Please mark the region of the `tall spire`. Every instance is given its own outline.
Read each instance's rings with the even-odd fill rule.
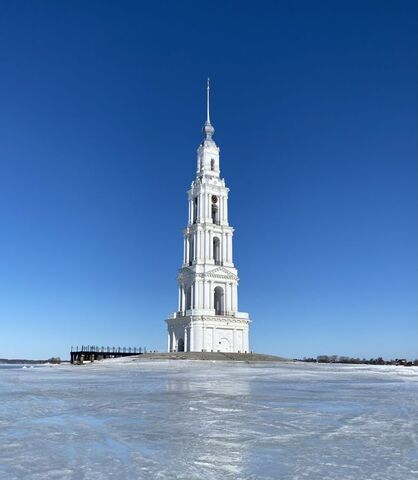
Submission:
[[[210,124],[210,78],[208,78],[207,81],[207,118],[206,123],[209,124]]]
[[[210,80],[208,77],[207,82],[207,118],[205,124],[203,128],[203,133],[205,134],[205,138],[204,141],[213,141],[212,137],[215,131],[214,127],[211,125],[210,120]]]

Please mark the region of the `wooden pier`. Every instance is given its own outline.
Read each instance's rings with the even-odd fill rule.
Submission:
[[[90,345],[83,345],[79,348],[78,346],[74,347],[71,347],[70,358],[72,363],[94,362],[96,360],[102,360],[108,358],[116,358],[142,354],[146,353],[146,348],[140,347],[102,347]]]

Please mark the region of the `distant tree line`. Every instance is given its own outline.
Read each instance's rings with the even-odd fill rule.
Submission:
[[[303,360],[298,361],[321,363],[330,363],[353,364],[383,365],[391,365],[414,366],[418,366],[418,359],[413,361],[409,361],[406,359],[399,359],[385,360],[381,357],[368,359],[363,358],[363,359],[345,356],[331,355],[320,355],[315,358],[304,357]]]
[[[4,359],[0,358],[0,364],[43,364],[47,363],[54,364],[58,364],[62,363],[60,357],[52,357],[46,360],[39,360],[17,359]]]

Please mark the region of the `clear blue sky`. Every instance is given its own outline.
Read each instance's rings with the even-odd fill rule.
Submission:
[[[176,274],[182,258],[182,231],[187,219],[187,190],[195,174],[195,157],[204,119],[206,76],[212,77],[212,118],[221,152],[221,170],[230,189],[230,223],[236,228],[234,254],[240,276],[239,307],[252,315],[251,342],[253,350],[293,357],[332,354],[372,357],[417,357],[418,331],[416,313],[416,2],[412,0],[290,1],[258,2],[18,1],[4,0],[0,6],[0,357],[67,357],[71,344],[140,345],[163,350],[166,346],[165,317],[177,307]]]

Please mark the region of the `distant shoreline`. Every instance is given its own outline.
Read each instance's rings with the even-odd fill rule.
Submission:
[[[49,362],[46,360],[37,360],[17,359],[0,359],[0,364],[44,364]]]
[[[15,364],[19,365],[24,364],[31,364],[29,365],[38,364],[50,364],[69,363],[66,361],[62,361],[57,357],[52,357],[54,358],[40,360],[40,359],[35,360],[23,359],[10,359],[0,358],[0,364]]]
[[[351,365],[384,365],[407,366],[418,366],[418,359],[410,361],[404,358],[398,358],[389,360],[385,360],[381,357],[368,359],[362,358],[364,359],[350,357],[333,355],[334,356],[322,355],[315,358],[294,359],[299,362],[316,363],[350,364]]]
[[[26,360],[22,358],[0,358],[0,365],[33,365],[37,364],[38,365],[42,365],[49,362],[47,361],[49,360]]]

